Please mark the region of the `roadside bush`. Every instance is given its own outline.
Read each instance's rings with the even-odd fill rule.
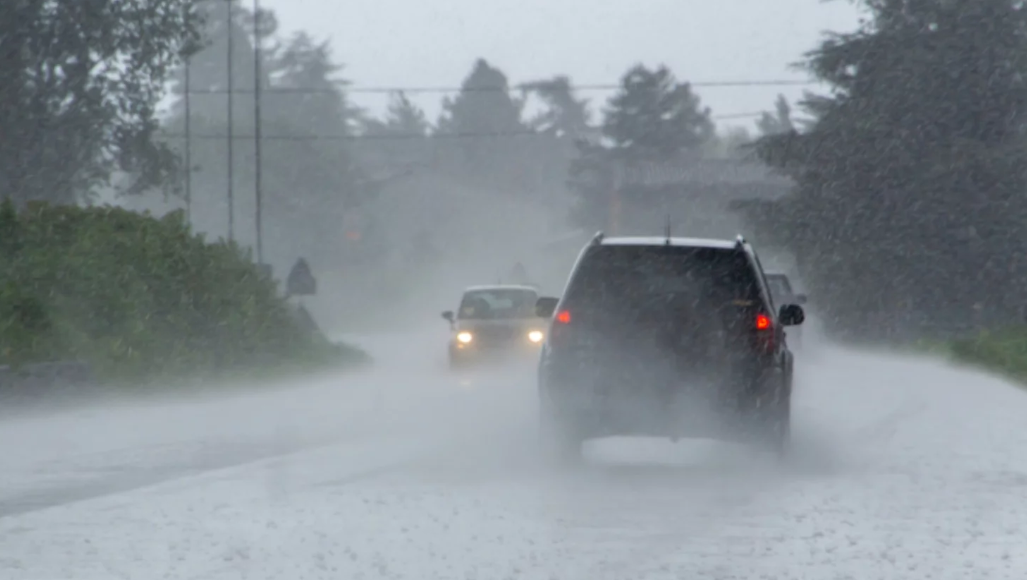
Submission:
[[[984,332],[974,338],[951,341],[949,351],[955,360],[984,367],[1020,380],[1027,380],[1027,328],[1010,328],[997,331]]]
[[[235,243],[209,242],[191,232],[180,211],[159,219],[110,206],[88,208],[32,204],[18,213],[9,201],[0,206],[0,266],[5,276],[0,286],[0,363],[14,364],[70,359],[88,361],[100,378],[134,380],[153,377],[214,372],[249,367],[352,362],[363,359],[358,350],[332,344],[297,323],[286,301],[278,293],[275,281],[263,275]]]

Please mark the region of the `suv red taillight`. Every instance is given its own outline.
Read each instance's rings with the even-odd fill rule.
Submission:
[[[571,331],[570,323],[571,321],[571,314],[569,310],[560,310],[554,316],[549,335],[549,344],[558,344],[566,339],[566,334]]]
[[[761,313],[756,316],[755,326],[757,330],[767,330],[771,329],[772,324],[771,319],[766,315]]]
[[[770,317],[763,313],[757,313],[754,325],[756,332],[756,342],[759,349],[768,354],[774,351],[776,346],[775,341],[775,334],[772,321]]]

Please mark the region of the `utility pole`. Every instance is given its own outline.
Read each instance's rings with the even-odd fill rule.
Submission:
[[[191,55],[186,58],[184,65],[184,103],[185,161],[186,171],[185,194],[186,214],[187,222],[191,227],[191,206],[192,198],[191,194],[192,176],[191,147],[191,110],[190,106],[191,92]]]
[[[191,150],[191,62],[194,48],[191,44],[186,47],[186,54],[184,62],[184,124],[185,142],[184,161],[186,171],[185,182],[185,211],[187,224],[192,225],[191,216],[192,173]],[[187,25],[191,21],[193,6],[188,4],[184,9],[184,19]]]
[[[254,116],[255,138],[255,207],[256,251],[257,263],[263,266],[262,227],[262,177],[261,106],[262,70],[261,56],[262,40],[260,25],[261,15],[259,0],[253,0],[254,22]]]
[[[233,61],[233,40],[234,32],[233,19],[234,15],[233,6],[234,0],[226,0],[228,14],[227,23],[227,66],[228,84],[227,93],[228,97],[227,106],[228,123],[227,162],[227,177],[228,181],[227,188],[228,212],[228,241],[234,241],[234,155],[233,149],[234,135],[233,94],[234,86]]]

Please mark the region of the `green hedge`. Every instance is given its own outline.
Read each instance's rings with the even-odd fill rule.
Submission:
[[[1027,328],[1009,328],[996,331],[983,332],[975,338],[952,341],[948,346],[948,352],[956,361],[977,365],[1009,376],[1019,380],[1027,380]]]
[[[88,208],[31,204],[20,213],[7,201],[0,208],[0,267],[4,273],[0,288],[0,362],[13,365],[54,360],[89,361],[99,378],[128,380],[297,364],[324,364],[363,360],[360,351],[332,344],[298,324],[287,302],[279,295],[275,281],[262,275],[249,257],[233,243],[209,243],[191,231],[180,211],[159,219],[110,206]]]

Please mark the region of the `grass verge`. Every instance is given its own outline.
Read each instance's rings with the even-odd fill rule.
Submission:
[[[981,367],[1001,374],[1022,382],[1027,382],[1027,328],[1012,327],[993,331],[984,331],[973,338],[954,340],[947,343],[945,353],[954,361]]]

